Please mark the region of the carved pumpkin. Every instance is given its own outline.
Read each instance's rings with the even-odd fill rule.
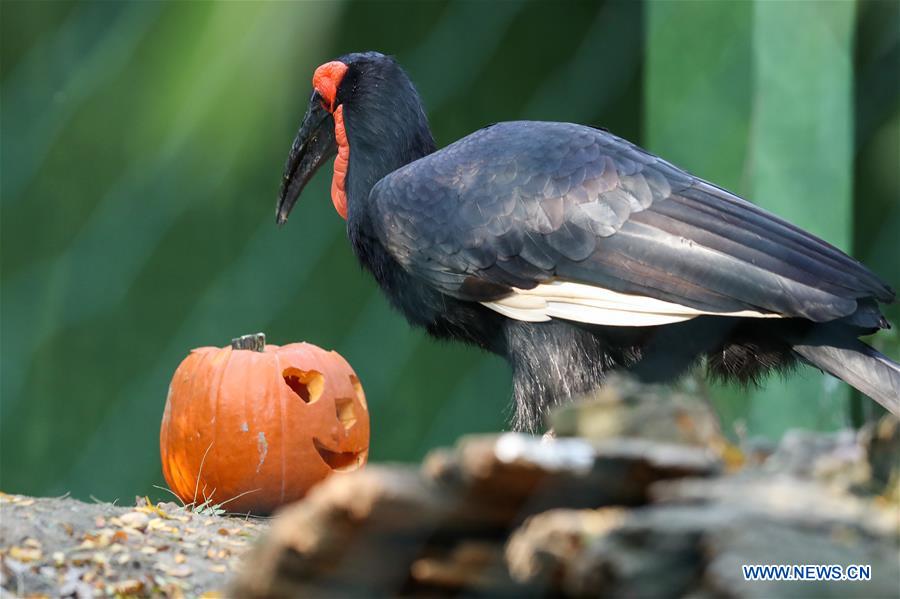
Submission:
[[[369,439],[369,419],[363,388],[351,367],[340,355],[303,342],[284,346],[266,345],[262,333],[235,339],[230,348],[205,347],[193,350],[177,369],[171,382],[161,428],[160,442],[163,471],[169,487],[186,503],[219,505],[231,512],[269,513],[279,506],[301,498],[311,486],[332,474],[358,469],[366,463]]]

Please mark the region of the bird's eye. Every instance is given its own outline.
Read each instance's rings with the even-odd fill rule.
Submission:
[[[328,102],[326,100],[318,91],[319,90],[314,90],[314,99],[317,100],[320,105],[323,109],[328,110],[329,108]]]

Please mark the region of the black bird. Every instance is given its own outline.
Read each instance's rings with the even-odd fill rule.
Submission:
[[[601,385],[607,371],[622,369],[653,382],[671,381],[703,359],[711,377],[755,383],[770,369],[785,370],[803,361],[846,381],[894,413],[900,412],[900,366],[857,339],[889,326],[877,305],[894,301],[895,292],[863,265],[829,244],[725,190],[696,177],[602,129],[567,123],[518,121],[493,124],[437,151],[418,92],[403,69],[390,57],[374,52],[347,54],[316,69],[308,107],[285,168],[275,220],[284,224],[302,189],[319,166],[336,154],[331,197],[346,226],[353,251],[393,304],[412,323],[436,337],[461,340],[505,357],[513,369],[516,429],[536,430],[548,408]]]

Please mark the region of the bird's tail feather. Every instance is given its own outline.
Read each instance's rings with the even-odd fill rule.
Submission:
[[[879,403],[894,415],[900,416],[900,365],[858,339],[850,332],[835,328],[823,327],[792,346],[793,351],[804,360],[814,366],[844,381]]]

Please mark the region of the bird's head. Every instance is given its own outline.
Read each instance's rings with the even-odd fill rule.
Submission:
[[[433,151],[434,144],[418,93],[406,73],[393,58],[377,52],[348,54],[319,66],[312,76],[313,89],[306,112],[286,163],[276,210],[276,222],[283,225],[305,186],[320,166],[336,154],[335,173],[332,184],[332,199],[339,214],[347,219],[348,196],[367,194],[377,180],[397,168]],[[354,172],[351,185],[349,174],[351,155]]]

